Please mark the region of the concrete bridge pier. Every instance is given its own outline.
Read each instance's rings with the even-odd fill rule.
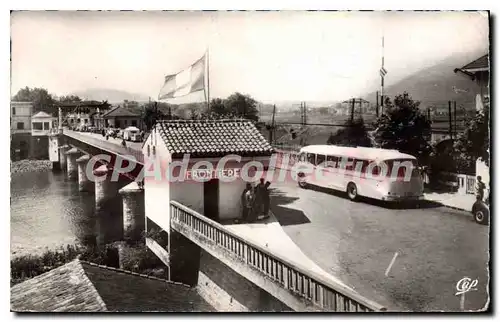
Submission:
[[[201,250],[199,246],[180,233],[170,228],[169,239],[169,279],[172,281],[181,283],[197,287],[200,264]]]
[[[71,147],[65,144],[59,147],[59,159],[60,167],[62,171],[67,171],[67,158],[65,152]]]
[[[124,239],[128,241],[139,241],[145,229],[145,213],[144,190],[139,187],[138,183],[134,181],[121,189],[119,191],[122,197],[123,203],[123,223]]]
[[[93,171],[95,183],[94,182],[95,187],[94,189],[95,191],[96,209],[98,209],[105,205],[109,200],[116,196],[118,191],[117,186],[117,182],[112,182],[111,179],[112,169],[109,169],[107,165],[102,165]]]
[[[65,152],[67,165],[67,174],[68,178],[72,179],[76,179],[78,176],[78,169],[77,165],[76,160],[79,156],[81,153],[78,149],[73,147],[74,148],[72,148]]]
[[[94,191],[95,186],[93,182],[89,179],[86,170],[87,172],[87,166],[90,159],[89,155],[86,154],[76,159],[76,161],[78,169],[78,175],[79,191],[83,191],[90,192]]]

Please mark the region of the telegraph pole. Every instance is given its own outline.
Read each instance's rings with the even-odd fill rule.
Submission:
[[[269,140],[270,144],[273,144],[273,140],[275,125],[275,120],[276,106],[274,103],[273,110],[271,125],[269,133]]]
[[[379,91],[377,91],[376,94],[376,116],[378,119],[379,115]]]
[[[453,139],[452,120],[451,102],[452,101],[448,101],[449,118],[449,130],[450,138]]]
[[[382,63],[380,71],[381,81],[381,105],[383,111],[384,103],[384,78],[387,73],[386,69],[384,67],[384,37],[382,37]]]
[[[457,116],[456,101],[454,101],[454,128],[455,136],[456,136],[458,132],[457,127]]]
[[[355,101],[355,98],[352,99],[351,112],[351,122],[353,122],[354,118]]]
[[[431,116],[430,107],[428,107],[427,110],[427,115],[428,121],[431,121]]]

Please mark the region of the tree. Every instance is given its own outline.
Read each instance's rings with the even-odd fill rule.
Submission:
[[[34,113],[39,111],[43,111],[49,113],[54,112],[53,107],[55,100],[53,96],[49,94],[47,90],[43,88],[32,88],[26,87],[19,90],[12,98],[13,101],[29,101],[33,103]]]
[[[160,110],[157,107],[156,103],[152,102],[147,104],[146,105],[142,114],[142,119],[143,123],[145,126],[147,131],[149,132],[157,121],[165,118],[165,114]]]
[[[69,95],[65,96],[62,96],[58,98],[59,102],[67,103],[68,102],[81,102],[82,100],[79,96],[75,95]]]
[[[363,119],[361,117],[352,121],[348,120],[345,124],[346,127],[339,130],[334,134],[332,133],[328,139],[326,144],[354,147],[358,146],[367,147],[371,147],[372,145],[370,137],[368,136],[368,132],[365,126]]]
[[[374,135],[376,146],[385,149],[395,149],[403,153],[406,153],[417,157],[421,164],[427,164],[429,161],[429,156],[432,151],[430,143],[431,135],[431,123],[421,111],[419,107],[420,102],[413,100],[407,92],[396,96],[393,103],[388,99],[386,100],[384,113],[375,121],[375,125],[376,129]]]
[[[477,112],[474,118],[468,122],[466,129],[458,137],[454,144],[455,160],[457,164],[457,168],[460,170],[466,170],[475,169],[476,160],[479,159],[485,162],[489,167],[489,154],[488,150],[490,145],[489,130],[489,116],[490,112],[487,106],[483,111]]]
[[[206,118],[214,119],[229,118],[244,118],[249,119],[254,121],[258,121],[257,101],[248,95],[244,95],[237,92],[225,99],[216,98],[211,100],[210,105],[210,109],[201,115],[201,117]]]

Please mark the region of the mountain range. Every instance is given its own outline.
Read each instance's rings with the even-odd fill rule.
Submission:
[[[72,95],[76,95],[85,100],[107,101],[112,104],[115,103],[120,103],[124,101],[124,100],[142,102],[147,102],[149,99],[149,97],[145,95],[136,93],[131,93],[126,91],[113,89],[99,88],[93,88],[74,92]]]
[[[393,99],[395,95],[401,94],[405,91],[409,93],[413,99],[420,101],[422,107],[447,108],[448,101],[457,101],[457,107],[469,110],[474,108],[475,100],[475,95],[479,90],[478,85],[470,80],[461,75],[453,73],[455,68],[463,66],[484,54],[477,51],[477,53],[456,53],[439,62],[433,66],[417,71],[409,76],[400,80],[393,84],[386,86],[384,95],[391,97]],[[73,95],[77,95],[83,99],[100,101],[106,100],[110,103],[119,103],[125,100],[143,102],[147,102],[149,98],[143,94],[126,92],[122,90],[99,88],[95,88],[74,92]],[[277,110],[281,111],[292,110],[298,110],[301,102],[281,100],[283,101],[267,102],[261,105],[261,109],[266,112],[272,112],[272,104],[276,104]],[[307,101],[308,108],[332,106],[339,102],[331,101]],[[363,98],[375,104],[376,96],[376,92],[363,94]]]
[[[453,55],[431,67],[418,71],[407,77],[391,85],[387,86],[384,90],[384,96],[388,96],[392,99],[397,95],[407,91],[413,99],[421,102],[421,107],[426,107],[441,109],[447,109],[448,105],[448,101],[456,101],[457,107],[472,110],[475,106],[475,97],[479,90],[479,86],[474,82],[462,75],[454,73],[454,68],[459,68],[476,59],[485,54],[483,53],[474,53],[470,54],[465,54]],[[371,102],[376,102],[376,93],[372,92],[362,97]]]

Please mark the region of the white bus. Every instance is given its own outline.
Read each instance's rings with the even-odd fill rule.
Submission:
[[[423,198],[423,181],[414,156],[393,150],[359,147],[344,147],[329,145],[312,145],[301,148],[299,156],[299,160],[294,169],[300,187],[305,188],[310,184],[345,192],[350,200],[356,200],[360,196],[386,201],[417,200]]]

